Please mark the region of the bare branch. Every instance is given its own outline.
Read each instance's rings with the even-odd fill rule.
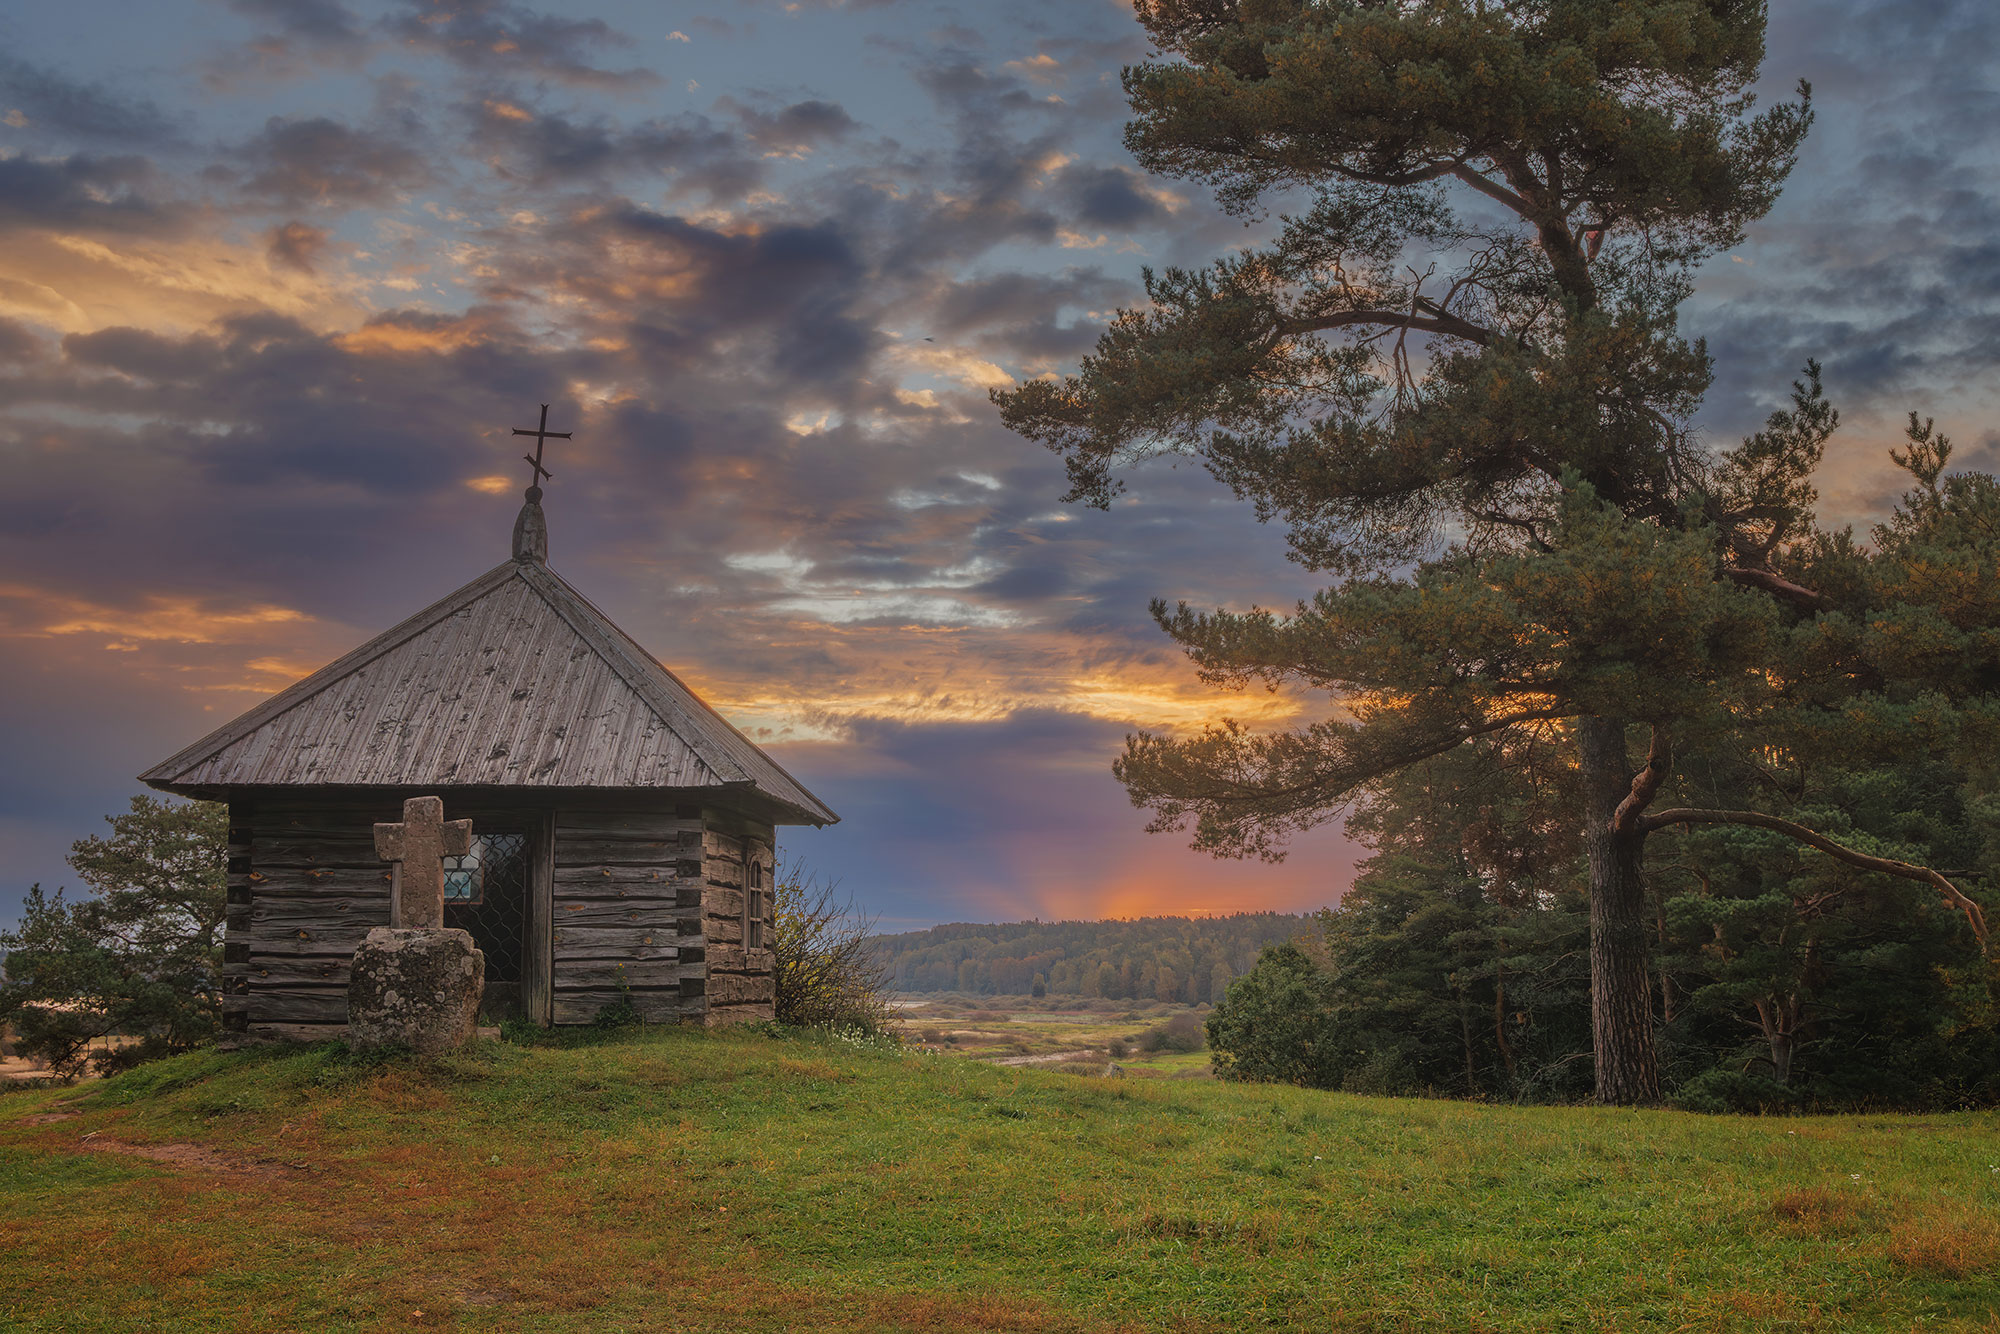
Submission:
[[[1552,552],[1555,548],[1541,536],[1533,520],[1508,515],[1497,510],[1471,511],[1471,517],[1477,521],[1499,527],[1514,528],[1524,533],[1528,541],[1535,549],[1544,553]]]
[[[1294,320],[1282,320],[1278,326],[1284,334],[1293,335],[1370,324],[1391,328],[1412,329],[1461,338],[1485,347],[1492,341],[1492,332],[1447,312],[1427,316],[1389,310],[1352,310]]]
[[[1847,847],[1794,821],[1756,811],[1676,808],[1643,817],[1637,828],[1645,833],[1671,825],[1724,824],[1763,828],[1784,834],[1817,849],[1848,865],[1932,886],[1950,904],[1963,912],[1983,947],[1988,943],[1988,931],[1982,909],[1936,870],[1893,859],[1866,854]]]

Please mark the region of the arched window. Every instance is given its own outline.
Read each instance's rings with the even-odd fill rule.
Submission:
[[[769,899],[764,877],[764,868],[759,849],[746,843],[743,855],[743,878],[742,937],[745,949],[760,949],[765,947],[765,928],[769,910]]]

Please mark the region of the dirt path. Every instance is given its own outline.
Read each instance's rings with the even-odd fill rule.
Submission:
[[[1096,1049],[1088,1049],[1075,1051],[1002,1058],[993,1058],[990,1063],[1002,1066],[1027,1066],[1056,1063],[1091,1058],[1109,1059]]]
[[[75,1148],[86,1151],[111,1153],[139,1158],[186,1170],[262,1179],[298,1179],[310,1170],[302,1163],[284,1163],[253,1158],[186,1142],[144,1144],[115,1139],[98,1131],[80,1136],[74,1143]],[[70,1120],[79,1114],[72,1111],[55,1111],[25,1118],[27,1124],[44,1125]]]

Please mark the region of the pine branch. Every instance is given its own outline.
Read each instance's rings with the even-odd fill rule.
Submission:
[[[1726,578],[1743,585],[1762,589],[1781,599],[1809,609],[1818,609],[1826,605],[1825,596],[1768,570],[1730,566],[1725,566],[1722,572]]]
[[[1449,173],[1461,182],[1499,202],[1523,218],[1529,218],[1531,214],[1530,206],[1522,196],[1494,182],[1489,178],[1460,161],[1452,166]]]
[[[1612,830],[1621,835],[1640,831],[1643,812],[1655,797],[1671,765],[1671,744],[1665,728],[1653,726],[1647,763],[1632,779],[1628,794],[1615,810],[1611,823]]]
[[[1874,856],[1851,849],[1799,823],[1756,811],[1676,808],[1645,816],[1636,827],[1644,833],[1672,825],[1721,824],[1756,827],[1779,832],[1815,848],[1848,865],[1928,885],[1936,889],[1947,902],[1963,912],[1983,947],[1989,942],[1988,931],[1982,909],[1936,870],[1890,858]]]
[[[1463,339],[1484,347],[1494,340],[1491,331],[1442,310],[1431,316],[1387,310],[1363,309],[1344,311],[1328,315],[1280,321],[1279,330],[1288,336],[1370,324],[1393,328],[1430,332]]]

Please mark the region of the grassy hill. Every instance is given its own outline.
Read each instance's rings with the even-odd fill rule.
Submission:
[[[1315,1329],[1645,1330],[1995,1328],[2000,1314],[2000,1115],[1713,1120],[1684,1114],[1397,1101],[1193,1080],[1102,1080],[863,1049],[836,1040],[656,1028],[580,1036],[542,1047],[484,1043],[437,1065],[357,1061],[338,1047],[188,1056],[84,1088],[0,1095],[0,1326],[10,1330],[876,1330]]]

